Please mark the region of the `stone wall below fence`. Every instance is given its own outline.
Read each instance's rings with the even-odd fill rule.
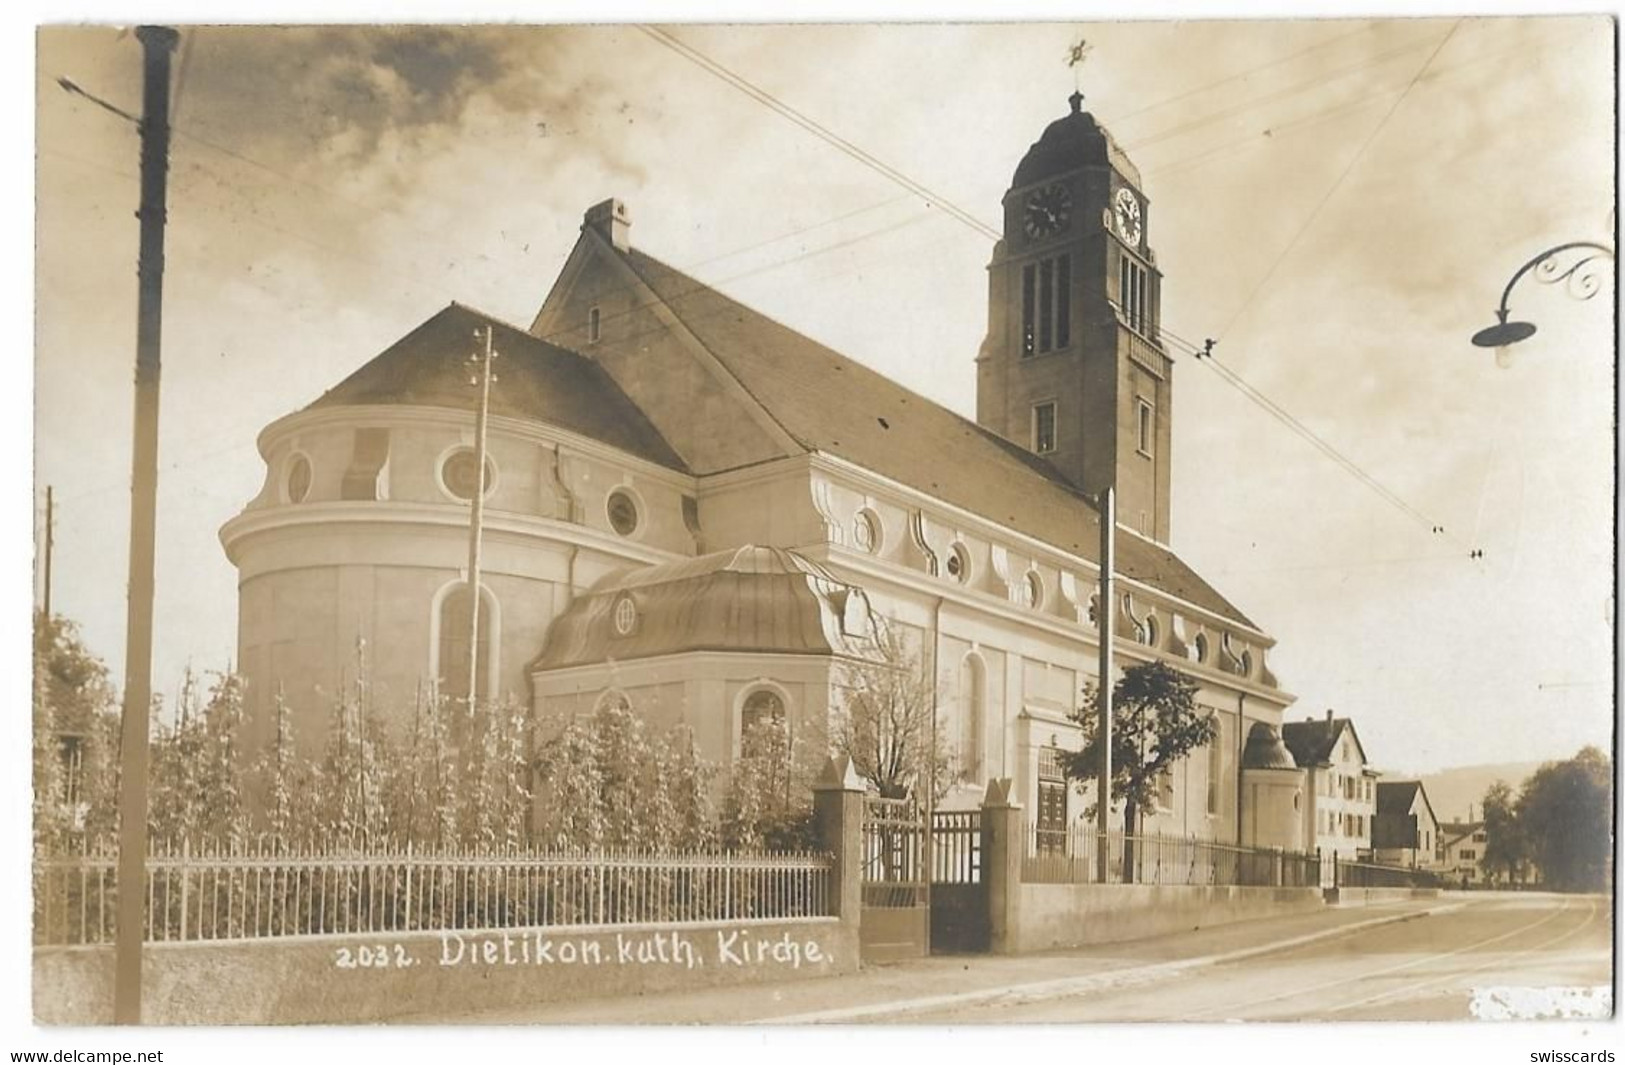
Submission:
[[[575,999],[757,983],[851,973],[859,967],[855,928],[832,917],[794,920],[688,925],[647,925],[589,929],[531,929],[147,945],[144,961],[144,1022],[173,1025],[364,1023],[417,1016],[448,1021],[484,1010]],[[109,947],[36,948],[33,963],[34,1019],[39,1024],[110,1024],[114,951]]]
[[[1442,892],[1437,888],[1343,888],[1325,890],[1327,904],[1343,907],[1354,907],[1376,905],[1419,899],[1438,898]]]
[[[1277,917],[1323,909],[1324,903],[1319,887],[1303,888],[1094,884],[1023,884],[1019,886],[1019,911],[1007,951],[1019,953],[1133,940],[1255,918]]]

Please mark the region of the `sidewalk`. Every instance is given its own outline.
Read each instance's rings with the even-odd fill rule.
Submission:
[[[1460,899],[1439,898],[1353,908],[1330,907],[1321,912],[1229,924],[1180,934],[1096,947],[1019,956],[953,955],[867,968],[855,975],[736,988],[554,1003],[468,1015],[425,1013],[399,1018],[397,1023],[614,1025],[655,1024],[847,1023],[865,1020],[906,1021],[908,1011],[997,998],[1033,999],[1168,978],[1183,970],[1226,960],[1236,954],[1289,948],[1307,939],[1335,936],[1372,923],[1414,919],[1436,910],[1462,906]]]

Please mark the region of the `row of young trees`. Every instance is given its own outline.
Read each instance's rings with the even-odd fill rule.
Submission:
[[[828,749],[815,742],[798,742],[783,721],[759,722],[721,793],[714,785],[721,768],[701,758],[687,729],[657,731],[623,704],[608,701],[586,719],[537,720],[513,701],[483,705],[472,714],[455,701],[419,698],[403,736],[385,727],[369,703],[365,659],[358,650],[354,680],[330,698],[319,757],[296,734],[294,709],[278,693],[273,700],[272,735],[262,744],[247,743],[243,681],[228,671],[203,682],[188,674],[171,709],[155,699],[150,722],[149,835],[160,840],[204,839],[231,846],[259,836],[282,848],[387,847],[502,849],[528,844],[564,848],[785,848],[811,845],[811,782]],[[34,831],[36,846],[53,851],[113,836],[117,828],[119,711],[106,668],[83,646],[71,622],[39,616],[35,628],[33,721]]]
[[[1492,883],[1524,883],[1537,876],[1544,886],[1561,891],[1607,890],[1613,846],[1613,777],[1610,759],[1595,747],[1587,746],[1570,759],[1545,763],[1516,791],[1505,781],[1496,781],[1482,797],[1486,843],[1481,865]]]

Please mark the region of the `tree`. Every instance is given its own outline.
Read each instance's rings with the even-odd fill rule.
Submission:
[[[1482,803],[1486,844],[1479,863],[1492,884],[1504,879],[1507,883],[1523,881],[1528,862],[1528,846],[1517,817],[1516,798],[1510,785],[1505,780],[1498,780],[1483,794]]]
[[[879,623],[875,631],[875,659],[847,665],[843,679],[847,690],[844,711],[836,718],[830,744],[834,753],[848,757],[858,774],[887,798],[904,798],[934,784],[939,799],[951,782],[951,748],[940,738],[943,731],[936,707],[936,686],[920,657],[896,628]]]
[[[743,849],[810,849],[814,834],[810,791],[816,771],[808,754],[816,750],[816,745],[799,736],[783,718],[766,718],[753,724],[741,739],[741,756],[733,763],[724,804],[723,831],[729,845]]]
[[[1545,884],[1562,891],[1602,890],[1607,884],[1612,843],[1612,776],[1608,757],[1590,745],[1568,761],[1545,763],[1525,784],[1518,802],[1517,819]]]
[[[1113,688],[1110,801],[1123,801],[1125,836],[1133,836],[1139,815],[1154,812],[1159,778],[1194,749],[1213,742],[1218,730],[1214,716],[1199,714],[1194,703],[1198,683],[1180,671],[1159,660],[1128,667]],[[1082,706],[1071,715],[1083,729],[1083,749],[1069,757],[1066,766],[1067,775],[1077,782],[1097,781],[1096,802],[1101,802],[1098,784],[1102,749],[1099,733],[1099,687],[1091,685],[1086,691]],[[1125,842],[1124,858],[1125,875],[1133,869],[1132,843]]]
[[[115,782],[105,771],[115,767],[118,720],[117,700],[105,665],[85,647],[72,621],[35,611],[33,639],[33,816],[36,841],[44,846],[59,843],[66,834],[78,828],[88,830],[111,817],[116,806]],[[65,801],[70,784],[75,787],[73,809]],[[77,756],[76,780],[68,780]]]

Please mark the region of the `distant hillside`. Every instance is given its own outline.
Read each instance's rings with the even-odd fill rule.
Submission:
[[[1421,779],[1436,815],[1442,821],[1466,821],[1470,804],[1474,818],[1481,816],[1482,798],[1486,790],[1498,780],[1505,780],[1516,793],[1524,781],[1544,763],[1540,761],[1460,767],[1419,775],[1408,775],[1397,772],[1385,773],[1384,779]]]

